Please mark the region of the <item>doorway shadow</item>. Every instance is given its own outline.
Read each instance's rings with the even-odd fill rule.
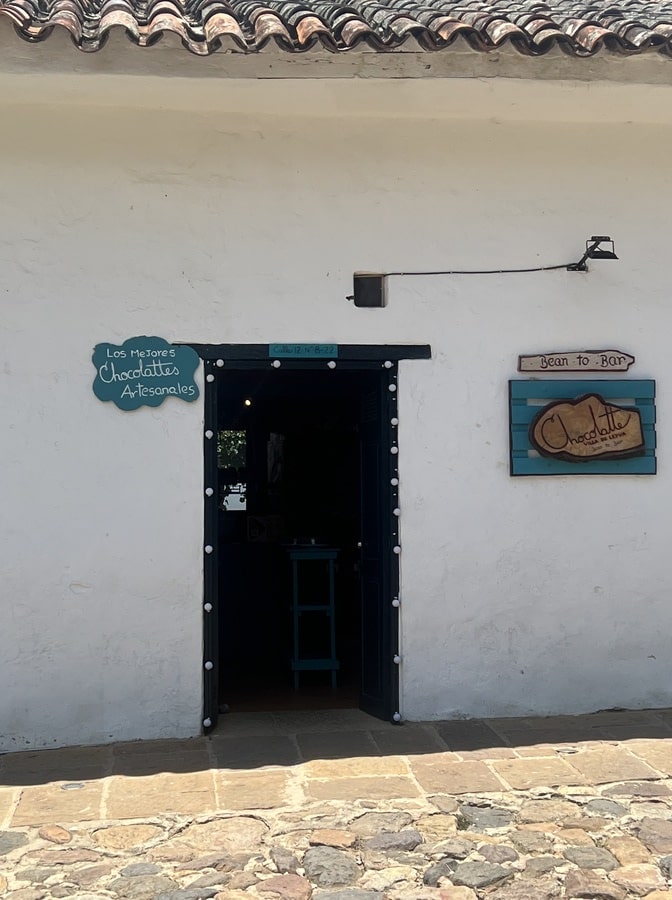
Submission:
[[[393,724],[378,720],[356,709],[290,711],[267,713],[234,713],[222,716],[218,729],[209,736],[184,740],[139,741],[101,746],[7,753],[0,756],[0,787],[28,786],[63,782],[62,788],[76,790],[79,784],[113,776],[141,777],[170,773],[192,773],[211,770],[252,770],[268,766],[292,767],[318,759],[340,759],[394,756],[430,756],[440,762],[444,753],[452,760],[493,759],[521,756],[572,754],[597,744],[619,745],[638,753],[642,748],[641,741],[658,742],[664,747],[672,747],[672,710],[608,710],[579,716],[533,717]]]

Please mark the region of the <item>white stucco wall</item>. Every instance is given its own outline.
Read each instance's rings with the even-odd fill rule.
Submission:
[[[168,403],[125,414],[93,397],[91,355],[94,344],[144,334],[203,342],[321,341],[351,343],[430,342],[434,358],[400,364],[402,544],[402,710],[407,719],[578,711],[614,706],[672,705],[672,620],[668,517],[672,502],[672,396],[668,390],[669,276],[670,125],[640,121],[599,123],[539,122],[532,107],[506,105],[510,114],[481,121],[453,117],[448,103],[438,117],[359,116],[352,97],[320,118],[287,102],[275,114],[229,112],[224,92],[219,107],[192,113],[171,109],[169,85],[146,109],[129,109],[111,81],[105,111],[82,102],[44,107],[14,103],[3,106],[0,142],[0,288],[3,338],[0,407],[3,423],[2,611],[0,640],[0,750],[195,734],[200,728],[201,688],[202,404]],[[509,478],[507,386],[520,353],[605,346],[623,348],[638,358],[628,377],[657,378],[659,473],[656,477]],[[612,233],[621,261],[593,264],[590,273],[391,279],[386,310],[358,310],[346,301],[354,270],[513,267],[570,261],[592,233]]]

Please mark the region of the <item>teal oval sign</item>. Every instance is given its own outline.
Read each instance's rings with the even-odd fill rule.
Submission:
[[[102,343],[95,346],[92,359],[96,372],[93,387],[94,394],[102,401],[113,401],[121,410],[132,411],[144,405],[157,407],[168,397],[174,396],[187,402],[195,401],[199,396],[199,390],[193,378],[200,362],[199,356],[191,347],[173,345],[161,338],[153,336],[139,336],[130,338],[120,345]]]

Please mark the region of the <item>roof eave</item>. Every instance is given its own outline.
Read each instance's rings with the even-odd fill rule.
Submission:
[[[173,78],[300,79],[368,78],[383,79],[502,78],[554,80],[586,82],[601,81],[636,84],[670,84],[672,61],[666,54],[649,50],[641,54],[621,55],[603,49],[591,56],[579,57],[565,53],[557,45],[541,56],[523,55],[511,45],[487,52],[476,51],[460,38],[443,50],[429,52],[410,41],[394,51],[378,52],[363,45],[346,52],[331,52],[317,45],[303,54],[288,53],[272,41],[260,52],[245,53],[232,46],[202,57],[186,51],[177,35],[167,35],[153,46],[141,48],[132,43],[121,29],[112,30],[104,47],[92,54],[78,50],[66,29],[55,29],[47,40],[33,44],[18,39],[8,19],[0,19],[0,72],[7,74],[58,74],[154,75]]]

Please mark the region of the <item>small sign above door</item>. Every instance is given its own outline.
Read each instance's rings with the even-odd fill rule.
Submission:
[[[338,344],[296,343],[274,343],[269,345],[269,357],[274,358],[328,358],[332,359],[338,357]]]
[[[532,446],[541,454],[579,463],[605,457],[620,458],[639,454],[643,451],[644,445],[641,416],[635,407],[626,408],[610,403],[597,394],[591,394],[575,400],[556,401],[543,408],[531,424],[529,433]]]
[[[92,359],[96,372],[93,387],[94,394],[101,400],[114,402],[118,408],[127,411],[135,410],[143,405],[157,407],[168,397],[173,396],[188,402],[196,400],[200,393],[193,377],[201,359],[192,347],[172,345],[160,337],[139,336],[130,338],[120,345],[105,343],[96,345]]]
[[[529,355],[521,355],[518,359],[518,372],[543,372],[547,371],[558,372],[625,372],[635,361],[635,357],[619,350],[553,352],[545,354]]]

